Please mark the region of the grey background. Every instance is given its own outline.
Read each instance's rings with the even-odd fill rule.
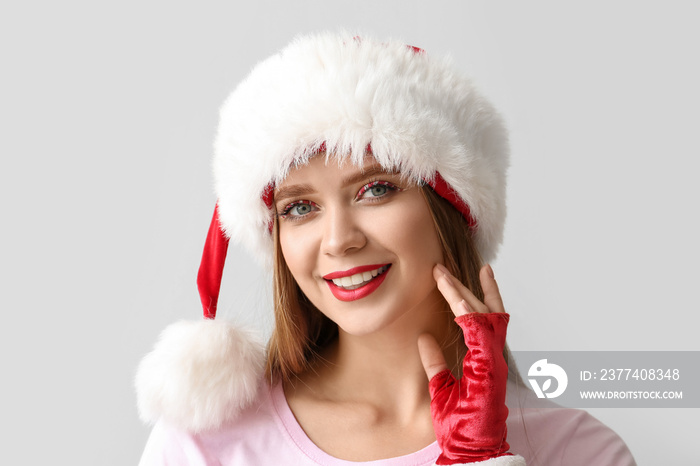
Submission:
[[[0,86],[2,237],[0,247],[3,323],[1,327],[3,464],[129,465],[137,462],[150,429],[138,422],[132,385],[135,367],[168,322],[201,315],[194,283],[201,248],[214,204],[209,160],[219,104],[255,63],[275,51],[300,32],[345,27],[354,32],[400,38],[435,55],[449,52],[503,111],[512,133],[513,162],[509,177],[509,216],[504,247],[494,266],[512,321],[508,337],[513,350],[698,350],[698,255],[697,186],[700,83],[698,9],[693,2],[565,2],[408,1],[180,2],[150,1],[92,2],[6,2],[0,9]],[[623,435],[641,465],[698,463],[695,446],[697,409],[602,410],[592,412]],[[264,275],[241,250],[231,249],[222,299],[222,315],[264,327],[266,318],[252,312],[264,306]]]

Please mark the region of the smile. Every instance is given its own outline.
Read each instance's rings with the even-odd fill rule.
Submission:
[[[352,290],[363,286],[374,278],[384,273],[388,268],[388,264],[379,268],[368,271],[357,273],[350,276],[346,276],[339,278],[333,278],[332,281],[336,286],[341,287],[347,290]]]
[[[352,301],[366,297],[377,289],[384,280],[391,264],[385,264],[383,265],[371,265],[358,267],[345,271],[328,274],[323,277],[328,285],[331,291],[336,298],[342,301]]]

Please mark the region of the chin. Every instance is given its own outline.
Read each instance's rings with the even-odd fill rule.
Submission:
[[[362,337],[366,337],[380,333],[382,329],[386,327],[386,324],[363,322],[364,323],[352,324],[339,323],[338,325],[339,329],[344,333],[351,336],[360,338]]]
[[[382,334],[382,332],[389,331],[395,335],[397,330],[407,335],[411,335],[415,334],[417,328],[421,326],[422,319],[417,319],[408,315],[412,314],[410,306],[402,306],[396,307],[395,303],[391,308],[387,308],[380,305],[369,306],[364,309],[356,309],[352,311],[352,315],[346,315],[336,319],[330,316],[344,333],[357,337],[365,337]]]
[[[409,335],[420,333],[428,323],[430,308],[434,307],[434,301],[442,299],[436,287],[427,287],[423,289],[412,289],[413,293],[393,293],[391,285],[374,293],[362,299],[346,302],[337,299],[327,289],[323,289],[312,301],[321,312],[338,325],[342,332],[355,337],[365,337],[387,331],[394,332],[398,330]],[[387,280],[383,286],[392,284]]]

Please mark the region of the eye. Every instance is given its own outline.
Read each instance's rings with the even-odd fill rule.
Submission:
[[[302,200],[293,202],[284,207],[280,213],[278,214],[280,218],[285,218],[298,219],[307,215],[317,209],[316,204],[310,201]]]
[[[393,191],[401,191],[398,187],[391,183],[387,181],[374,181],[369,183],[368,183],[361,188],[357,195],[357,199],[367,199],[380,198],[385,196]]]

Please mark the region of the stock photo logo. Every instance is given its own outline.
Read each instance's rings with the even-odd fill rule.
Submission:
[[[566,373],[562,367],[556,364],[548,363],[546,359],[540,359],[532,364],[528,372],[529,381],[538,398],[555,398],[561,395],[565,391],[568,384],[568,378]],[[552,387],[552,379],[556,380],[556,386],[554,390],[550,390]],[[539,380],[544,380],[541,386]]]

